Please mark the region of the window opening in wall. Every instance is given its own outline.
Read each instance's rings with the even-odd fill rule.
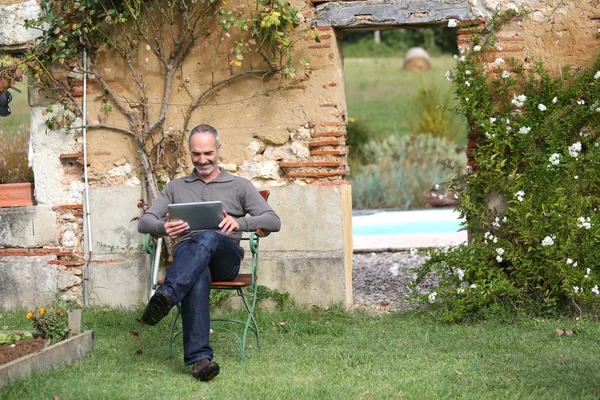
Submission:
[[[0,184],[9,183],[22,183],[33,182],[33,173],[29,156],[30,154],[30,110],[28,102],[27,85],[22,82],[14,84],[8,88],[3,87],[0,93],[0,106],[9,99],[11,100],[7,105],[11,112],[9,114],[4,106],[0,111],[0,126]]]
[[[457,233],[460,221],[453,207],[455,203],[454,194],[446,190],[444,183],[453,173],[438,162],[449,158],[458,166],[466,167],[466,129],[464,121],[453,109],[456,103],[450,82],[445,75],[456,64],[457,46],[457,30],[453,28],[422,28],[418,29],[393,29],[378,31],[344,31],[342,36],[346,98],[348,111],[347,142],[350,148],[349,159],[353,197],[353,230],[355,248],[393,248],[424,247],[459,243],[466,240],[466,233]]]

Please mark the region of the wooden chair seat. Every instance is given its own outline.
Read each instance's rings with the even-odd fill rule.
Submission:
[[[218,281],[212,282],[211,287],[231,287],[233,288],[238,287],[246,287],[252,285],[252,274],[239,274],[233,281]],[[259,279],[255,274],[255,280]]]

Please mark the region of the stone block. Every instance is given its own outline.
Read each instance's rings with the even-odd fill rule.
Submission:
[[[351,281],[346,280],[346,265],[344,255],[342,251],[336,252],[265,252],[260,254],[259,271],[259,284],[278,290],[283,293],[289,293],[291,297],[296,303],[306,305],[315,305],[322,307],[336,303],[341,304],[349,308],[352,302],[352,292]]]
[[[56,256],[27,256],[23,257],[0,257],[0,308],[7,309],[14,309],[21,308],[32,309],[37,306],[44,306],[49,304],[54,301],[57,292],[58,274],[57,266],[48,264],[48,261],[54,260]]]
[[[30,207],[20,207],[0,208],[0,246],[5,247],[19,247],[26,248],[48,246],[56,246],[58,242],[57,233],[56,215],[50,206],[32,206]]]
[[[97,254],[92,256],[92,261],[89,266],[90,289],[89,296],[90,304],[115,307],[135,307],[146,303],[148,299],[149,281],[149,260],[145,254],[128,253],[115,255]]]
[[[36,0],[31,0],[15,4],[0,5],[0,51],[21,51],[28,48],[27,41],[34,40],[40,35],[40,31],[35,29],[26,29],[23,22],[28,19],[36,19],[40,11],[40,6]]]
[[[113,254],[117,259],[119,254],[138,253],[142,251],[144,236],[137,231],[137,221],[130,220],[141,215],[141,211],[137,208],[137,204],[142,197],[142,188],[129,186],[113,186],[109,187],[90,187],[90,214],[92,238],[92,246],[94,254]],[[87,233],[87,220],[84,220],[84,228]],[[86,237],[85,249],[89,248]]]

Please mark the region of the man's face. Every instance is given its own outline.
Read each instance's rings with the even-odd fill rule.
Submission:
[[[204,132],[200,132],[192,135],[190,142],[190,148],[191,158],[198,176],[203,177],[209,177],[215,170],[218,164],[218,153],[219,149],[217,148],[215,138],[210,133]]]

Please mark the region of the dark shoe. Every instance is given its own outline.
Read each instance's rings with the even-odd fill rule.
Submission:
[[[219,365],[215,362],[211,361],[205,358],[203,358],[194,363],[192,370],[192,375],[196,378],[202,381],[209,381],[216,377],[220,371]]]
[[[157,291],[151,298],[149,302],[144,311],[142,318],[142,322],[148,325],[154,326],[168,314],[171,308],[171,300],[169,294],[163,291]]]

